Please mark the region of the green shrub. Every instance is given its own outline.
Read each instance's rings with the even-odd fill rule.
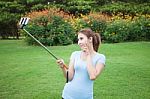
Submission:
[[[49,20],[48,16],[38,16],[40,17],[36,17],[33,21],[32,19],[33,24],[38,25],[47,26]]]
[[[106,27],[106,23],[107,22],[103,21],[92,19],[91,21],[90,28],[97,33],[100,33],[102,40],[106,39],[104,38],[104,34]]]
[[[46,33],[45,28],[45,27],[37,25],[28,25],[28,27],[26,28],[29,32],[29,33],[39,40],[40,41],[42,37],[43,39],[45,36],[45,31]],[[26,40],[25,41],[30,45],[36,45],[37,43],[30,37],[26,34],[25,36],[27,36]],[[45,45],[43,41],[42,43]]]
[[[87,27],[92,29],[94,32],[102,34],[101,35],[102,39],[104,39],[104,32],[106,28],[106,22],[99,20],[93,19],[95,18],[90,17],[88,21],[86,20],[81,19],[77,22],[75,28],[76,26],[76,31],[78,31],[83,28],[87,28]]]
[[[73,43],[73,41],[75,37],[75,32],[73,28],[69,23],[64,21],[61,17],[55,16],[51,18],[53,19],[52,22],[47,25],[47,30],[49,33],[50,34],[51,34],[53,41],[54,44],[51,45],[67,45]]]
[[[135,20],[130,23],[129,22],[128,31],[129,31],[128,40],[133,41],[146,40],[150,40],[150,19],[143,17],[141,17]]]
[[[75,27],[74,25],[76,32],[77,32],[83,28],[89,27],[89,24],[85,21],[81,19],[78,20],[78,22],[77,20],[75,25],[74,23]]]
[[[110,42],[113,43],[117,42],[132,41],[137,41],[150,40],[150,19],[143,17],[139,18],[136,18],[138,19],[131,21],[121,20],[115,21],[111,23],[108,23],[107,27],[104,34],[104,39],[105,37],[106,42]]]
[[[67,45],[73,43],[74,37],[75,39],[75,34],[74,30],[70,24],[62,19],[61,17],[55,16],[51,16],[51,20],[52,21],[48,22],[46,16],[44,17],[39,17],[39,18],[32,21],[33,23],[26,27],[28,31],[42,43],[45,45],[52,45],[50,46],[57,45]],[[37,44],[33,39],[28,36],[27,36],[26,40],[28,44]],[[43,24],[44,22],[44,26]]]
[[[118,20],[113,22],[109,24],[108,24],[104,34],[106,42],[116,43],[126,41],[127,37],[128,37],[128,33],[127,22],[122,20]]]

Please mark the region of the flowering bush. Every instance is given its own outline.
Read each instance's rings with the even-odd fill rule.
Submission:
[[[70,24],[66,19],[66,17],[67,15],[59,13],[53,10],[51,13],[48,11],[47,10],[43,11],[39,12],[39,13],[35,11],[36,12],[29,13],[29,15],[28,15],[31,19],[31,21],[28,27],[27,28],[28,31],[34,36],[42,43],[45,45],[67,45],[73,43],[73,41],[75,37],[75,32],[73,28]],[[37,44],[29,37],[27,37],[26,41],[30,44]],[[36,17],[35,15],[36,13]],[[61,16],[58,16],[59,15]],[[64,17],[61,17],[62,16]]]
[[[88,27],[92,29],[95,32],[100,33],[100,34],[102,38],[105,42],[118,42],[129,41],[146,40],[150,40],[150,16],[148,15],[141,15],[137,14],[134,18],[132,16],[128,15],[124,15],[124,17],[122,17],[122,13],[113,14],[113,16],[110,16],[106,14],[103,14],[99,12],[91,12],[87,15],[80,14],[80,17],[76,17],[70,14],[64,12],[59,9],[55,8],[51,8],[48,10],[38,11],[34,11],[26,15],[31,18],[31,23],[28,29],[31,29],[31,32],[36,33],[33,31],[37,32],[35,36],[40,38],[38,39],[46,45],[66,45],[76,41],[76,34],[80,29]],[[144,16],[142,18],[138,17],[140,16]],[[38,35],[38,34],[42,34],[43,35]],[[31,41],[30,39],[29,42]]]
[[[143,17],[141,17],[129,23],[128,28],[129,33],[128,38],[128,40],[133,41],[146,40],[150,40],[150,19]]]
[[[72,31],[71,35],[72,35],[71,39],[74,43],[76,41],[75,36],[76,38],[76,33],[74,32],[78,32],[81,29],[87,27],[89,27],[94,31],[98,33],[101,33],[103,39],[104,36],[103,36],[106,26],[106,21],[107,21],[111,19],[105,15],[103,15],[100,13],[95,14],[97,13],[90,12],[90,14],[86,16],[81,14],[80,17],[75,17],[72,15],[66,13],[55,8],[52,8],[48,10],[38,11],[34,11],[30,13],[27,14],[27,16],[31,18],[31,26],[34,25],[42,26],[46,27],[51,28],[51,35],[53,35],[52,32],[54,33],[56,32],[54,31],[58,31],[58,33],[61,31],[57,26],[58,26],[58,23],[61,24],[65,24],[61,27],[62,29],[63,27],[62,32],[64,28],[69,32],[69,31],[71,32]],[[57,45],[56,43],[56,41],[60,43],[61,42],[64,46],[65,44],[63,42],[55,40],[50,40],[51,42],[55,42],[54,44],[47,44],[50,45]],[[56,16],[61,17],[61,20],[55,20],[58,19]],[[60,39],[64,40],[62,41],[68,40],[64,37]],[[60,23],[58,22],[62,22],[64,23]],[[55,23],[55,27],[54,24],[51,23]],[[67,41],[71,42],[70,40]],[[55,17],[55,18],[53,17],[54,15]],[[68,25],[66,25],[67,22]],[[57,33],[55,34],[60,35],[58,34]],[[65,40],[62,39],[65,38]],[[36,28],[38,28],[37,26]],[[32,32],[34,32],[33,30]]]
[[[62,11],[58,8],[48,8],[50,9],[46,9],[41,11],[33,11],[29,13],[28,12],[26,16],[31,18],[31,22],[34,18],[35,19],[38,17],[42,16],[46,16],[50,19],[51,19],[50,16],[59,16],[63,18],[61,19],[68,20],[69,20],[73,18],[73,15],[71,15]],[[50,21],[50,20],[49,19],[49,21]]]
[[[117,43],[117,42],[121,42],[126,40],[128,36],[128,33],[127,22],[122,20],[118,20],[113,22],[109,24],[108,24],[104,34],[106,42]]]
[[[104,32],[106,28],[106,21],[107,21],[111,20],[106,16],[98,13],[99,14],[93,13],[88,14],[90,15],[81,15],[83,14],[79,15],[82,16],[77,18],[72,18],[72,20],[70,22],[72,26],[73,26],[76,32],[78,32],[80,29],[88,27],[91,28],[94,32],[102,34],[101,35],[103,40],[104,36]]]
[[[116,20],[109,24],[108,24],[104,34],[104,36],[107,42],[114,42],[112,43],[116,42],[131,41],[147,40],[150,40],[150,19],[149,19],[145,17],[140,17],[142,18],[136,18],[136,19],[132,21],[126,20]]]

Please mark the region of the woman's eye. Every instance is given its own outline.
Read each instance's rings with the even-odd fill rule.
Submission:
[[[82,40],[84,39],[81,37],[77,39],[79,40],[77,41]]]
[[[80,39],[81,40],[83,40],[82,36]]]

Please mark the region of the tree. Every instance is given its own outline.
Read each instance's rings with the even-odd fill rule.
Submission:
[[[114,0],[116,1],[120,1],[130,3],[130,2],[137,3],[146,3],[150,2],[150,0]]]
[[[102,5],[101,6],[112,2],[112,0],[95,0],[98,5]]]
[[[2,39],[6,39],[10,36],[15,37],[18,39],[19,39],[19,36],[17,26],[18,20],[20,19],[21,13],[22,15],[25,11],[25,7],[20,4],[19,4],[15,2],[0,2],[0,13],[1,11],[0,16],[1,16],[0,19],[0,28],[1,32],[0,30],[0,37],[1,35]]]
[[[0,37],[1,35],[2,39],[6,39],[11,36],[12,37],[17,37],[15,38],[19,39],[18,29],[17,28],[17,24],[18,20],[17,20],[19,16],[18,16],[15,14],[10,13],[6,12],[2,12],[4,13],[0,13],[0,17],[1,15],[0,20],[0,28],[1,32],[0,30]]]

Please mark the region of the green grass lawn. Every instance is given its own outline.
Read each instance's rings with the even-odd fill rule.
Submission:
[[[61,70],[57,65],[52,57],[39,46],[28,46],[21,40],[0,40],[0,99],[61,99],[61,93],[65,84],[65,80],[62,74]],[[106,44],[102,45],[99,51],[105,55],[107,59],[106,66],[103,72],[98,79],[94,82],[94,99],[150,99],[150,42],[130,42],[128,43]],[[80,50],[77,45],[71,45],[67,46],[59,46],[47,47],[59,57],[63,58],[67,64],[71,53],[76,50]]]

